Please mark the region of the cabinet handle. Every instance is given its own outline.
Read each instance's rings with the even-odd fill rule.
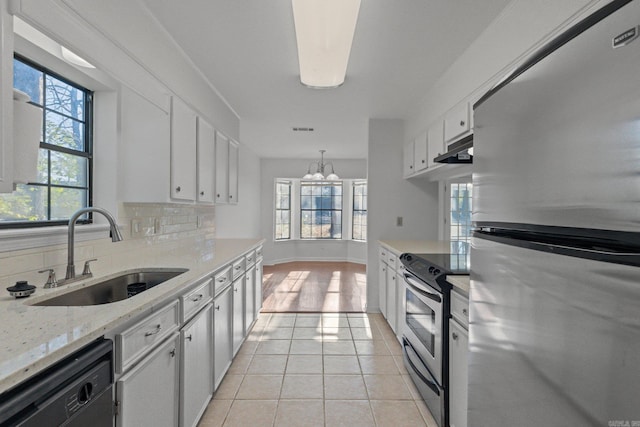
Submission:
[[[216,311],[219,311],[220,309],[220,305],[216,305],[215,308]]]
[[[413,165],[411,165],[410,164],[409,169],[413,169]]]
[[[220,283],[222,283],[226,281],[227,280],[226,277],[222,277],[221,279],[220,277],[217,281]]]
[[[196,302],[202,299],[204,295],[203,294],[199,294],[195,296],[192,299],[193,302]]]
[[[220,198],[220,194],[217,194],[217,198]]]
[[[454,332],[453,331],[452,336],[453,340],[457,340],[458,338],[458,334]]]
[[[187,340],[192,341],[192,334],[189,334],[191,335],[185,337]]]
[[[177,187],[176,188],[176,192],[180,192],[181,191],[181,187],[179,186]]]
[[[465,121],[460,121],[460,126],[465,126]]]
[[[229,198],[232,199],[233,197],[233,195],[229,195]]]
[[[155,330],[151,332],[147,332],[145,333],[145,337],[146,337],[158,334],[160,332],[161,328],[161,324],[157,324],[159,325],[156,325],[156,329]]]
[[[205,192],[204,194],[204,191],[201,191],[200,194],[202,196],[204,196]]]
[[[425,162],[424,158],[422,161],[421,159],[422,164],[426,163]]]
[[[170,354],[172,358],[176,356],[176,350],[175,348],[173,349],[168,353]]]

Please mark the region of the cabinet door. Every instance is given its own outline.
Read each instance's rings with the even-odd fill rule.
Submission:
[[[387,268],[388,268],[386,263],[379,261],[379,290],[380,308],[381,312],[386,319],[387,317]]]
[[[255,280],[254,278],[255,284],[255,317],[257,318],[261,310],[263,301],[262,297],[263,275],[263,262],[261,259],[256,263]]]
[[[416,138],[414,142],[414,170],[419,171],[427,168],[428,165],[427,160],[428,148],[428,144],[427,140],[428,136],[427,131],[425,131]]]
[[[239,186],[239,178],[238,174],[239,166],[239,147],[237,143],[232,141],[229,144],[228,177],[228,184],[229,190],[228,199],[229,203],[235,204],[238,203],[239,198],[238,194]]]
[[[196,114],[185,104],[179,99],[175,97],[172,100],[171,123],[171,198],[176,199],[190,201],[196,201]]]
[[[394,332],[396,332],[397,327],[396,323],[397,311],[397,303],[396,299],[397,293],[397,286],[396,271],[388,267],[386,272],[387,291],[387,299],[386,303],[387,307],[387,321]]]
[[[470,108],[468,102],[464,102],[453,110],[452,110],[445,116],[444,133],[445,141],[450,142],[467,133],[470,129],[470,125],[469,112]]]
[[[413,141],[404,146],[404,160],[403,173],[405,177],[414,173],[414,149],[415,145]]]
[[[244,338],[244,333],[245,329],[244,322],[244,288],[245,283],[244,274],[232,283],[233,295],[233,320],[232,324],[233,336],[233,355],[235,356],[241,345]]]
[[[143,359],[130,371],[116,382],[116,392],[119,403],[119,410],[116,423],[118,427],[160,426],[175,427],[178,422],[178,389],[179,365],[178,361],[179,345],[179,334],[175,333],[173,337],[169,339]]]
[[[213,303],[214,309],[214,385],[216,390],[218,387],[231,363],[232,357],[232,334],[231,326],[232,306],[232,287],[229,287],[215,298]]]
[[[182,346],[181,359],[180,426],[185,427],[196,426],[200,418],[204,412],[213,394],[213,329],[212,305],[208,304],[181,332],[181,342]]]
[[[215,131],[213,127],[199,116],[198,121],[197,154],[197,182],[198,188],[197,197],[197,201],[203,203],[214,203],[215,161]]]
[[[244,335],[246,336],[255,318],[255,274],[256,270],[255,266],[247,270],[245,277],[245,304]]]
[[[440,164],[434,162],[434,158],[446,152],[444,140],[444,126],[442,121],[438,121],[428,128],[428,167],[432,167]]]
[[[467,378],[468,370],[467,363],[468,341],[468,332],[454,320],[452,318],[449,322],[450,329],[449,334],[449,342],[450,354],[449,358],[450,392],[450,427],[467,427],[467,391],[468,387]]]
[[[215,184],[216,194],[215,203],[220,204],[228,202],[228,170],[229,148],[229,141],[224,135],[219,132],[216,132],[215,155]]]
[[[170,193],[166,186],[170,181],[170,162],[171,143],[170,132],[171,124],[168,98],[166,105],[166,111],[122,85],[120,101],[120,143],[118,147],[118,171],[119,191],[123,202],[142,202],[165,203],[170,201]]]

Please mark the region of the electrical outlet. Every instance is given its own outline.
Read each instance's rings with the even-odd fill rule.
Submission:
[[[397,216],[396,222],[396,226],[401,227],[403,226],[403,217],[399,216],[398,218]]]
[[[140,236],[141,234],[141,220],[139,219],[132,219],[131,222],[131,235],[135,237],[136,236]]]

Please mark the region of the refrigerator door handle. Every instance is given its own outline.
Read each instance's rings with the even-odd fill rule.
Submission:
[[[403,345],[407,361],[414,372],[424,384],[430,388],[436,395],[440,396],[440,391],[438,386],[435,382],[425,377],[412,360],[410,354],[413,354],[419,361],[419,357],[413,347],[404,336],[403,338]],[[427,367],[420,361],[430,376],[432,376]]]

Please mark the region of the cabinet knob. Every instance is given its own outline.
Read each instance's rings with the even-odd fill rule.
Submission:
[[[192,334],[189,335],[185,337],[185,338],[190,341],[192,341]]]
[[[204,191],[201,191],[200,194],[202,196],[204,196],[205,192],[204,194]]]
[[[460,120],[460,124],[461,128],[463,126],[465,126],[465,122],[463,119],[461,122]]]
[[[176,192],[180,192],[181,191],[181,187],[179,186],[177,187],[176,188]]]
[[[468,310],[467,309],[463,309],[462,311],[464,315],[467,315],[468,314]]]
[[[175,348],[173,349],[168,353],[170,354],[172,358],[175,357],[176,353],[176,349]]]
[[[220,198],[220,194],[217,194],[217,198]]]
[[[410,164],[409,169],[413,169],[413,165],[411,165]]]
[[[238,292],[238,288],[234,288],[234,292]]]
[[[229,198],[232,199],[233,197],[233,195],[229,195]]]
[[[425,160],[423,159],[421,161],[423,165],[425,162]]]
[[[216,311],[219,311],[220,309],[220,305],[216,305],[215,308]]]
[[[458,338],[458,334],[454,332],[453,331],[452,336],[453,340],[457,340]]]

